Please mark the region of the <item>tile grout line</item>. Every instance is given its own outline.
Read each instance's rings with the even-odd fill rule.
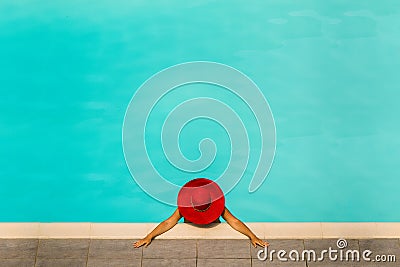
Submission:
[[[39,248],[40,243],[40,239],[38,239],[36,252],[35,257],[34,266],[38,265],[37,264],[37,259]]]
[[[35,257],[35,261],[33,262],[33,266],[36,266],[37,254],[38,254],[39,246],[39,242],[40,242],[38,238],[37,241],[36,250]]]
[[[250,260],[250,266],[252,267],[253,266],[252,262],[253,263],[252,259],[251,246],[251,242],[249,245]],[[264,235],[265,237],[265,234]],[[265,241],[265,238],[264,239]]]
[[[318,223],[320,224],[320,231],[321,237],[319,238],[324,239],[325,237],[324,226],[322,222]],[[305,265],[308,266],[308,264]],[[305,247],[305,242],[304,245]]]
[[[88,267],[89,253],[91,247],[92,235],[92,223],[90,223],[89,226],[89,236],[88,234],[89,240],[89,244],[87,253],[86,262],[86,267]]]
[[[196,253],[195,262],[195,266],[197,267],[198,263],[198,239],[196,239]]]
[[[89,239],[89,243],[86,259],[86,267],[88,267],[89,252],[91,245],[91,238]]]
[[[140,266],[143,267],[143,259],[144,249],[142,245],[141,250],[141,255],[140,262]]]
[[[303,239],[303,249],[305,250],[309,248],[306,248],[305,243],[306,239]],[[310,267],[308,260],[306,258],[305,263],[306,267]],[[322,235],[320,239],[321,240],[323,240]],[[322,226],[321,227],[322,229]]]
[[[35,257],[35,265],[34,266],[38,265],[37,264],[38,256],[39,248],[41,241],[39,238],[37,244],[37,249]]]

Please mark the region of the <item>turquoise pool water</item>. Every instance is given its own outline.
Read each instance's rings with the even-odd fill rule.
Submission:
[[[218,62],[232,66],[250,77],[258,86],[267,100],[274,116],[277,138],[275,158],[267,179],[255,193],[247,192],[253,170],[248,170],[235,188],[227,194],[227,205],[236,216],[247,221],[400,221],[400,173],[399,169],[400,141],[400,93],[400,1],[205,1],[198,4],[179,1],[101,1],[52,1],[5,1],[0,3],[0,221],[31,221],[156,222],[168,216],[175,208],[152,199],[134,182],[125,162],[122,146],[122,126],[126,108],[137,89],[150,77],[163,69],[179,63],[198,60]],[[229,142],[226,132],[218,125],[208,121],[199,121],[181,133],[182,152],[191,160],[199,156],[198,141],[206,135],[215,139],[219,148],[214,165],[200,173],[176,173],[163,159],[156,139],[149,142],[151,156],[159,170],[179,184],[193,176],[218,176],[228,161]],[[202,91],[222,98],[224,93],[208,85],[192,85],[160,106],[168,108],[181,95]],[[151,115],[155,122],[162,112]],[[242,105],[232,97],[232,105]]]

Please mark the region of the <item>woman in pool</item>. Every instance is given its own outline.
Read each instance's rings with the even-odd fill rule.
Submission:
[[[184,217],[184,222],[192,223],[200,225],[204,225],[212,223],[218,223],[220,222],[219,218],[220,216],[234,229],[247,236],[255,248],[258,245],[262,247],[268,246],[268,243],[260,239],[242,222],[230,213],[230,212],[225,206],[225,199],[222,191],[216,183],[208,179],[202,178],[197,178],[186,183],[181,189],[178,195],[178,207],[170,217],[162,222],[144,238],[135,242],[133,247],[137,248],[143,246],[147,247],[155,237],[173,228],[182,217]]]

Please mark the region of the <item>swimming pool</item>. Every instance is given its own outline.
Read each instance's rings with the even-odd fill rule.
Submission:
[[[240,0],[228,3],[210,1],[200,4],[177,1],[170,3],[127,2],[119,5],[106,0],[94,5],[82,0],[79,6],[69,3],[29,2],[21,4],[10,1],[0,2],[0,72],[1,86],[0,109],[0,220],[19,222],[35,221],[48,222],[157,222],[169,215],[175,208],[159,202],[147,195],[133,180],[125,162],[122,146],[122,126],[126,109],[135,92],[152,75],[172,65],[199,60],[218,62],[234,67],[250,77],[259,87],[269,104],[274,117],[277,137],[275,159],[267,178],[256,192],[249,194],[248,189],[253,172],[249,169],[237,185],[226,197],[227,205],[235,215],[245,221],[301,221],[400,221],[399,177],[400,127],[397,122],[400,114],[399,101],[400,35],[400,4],[394,1],[299,1],[294,2],[265,1],[252,5]],[[227,135],[221,127],[210,122],[198,121],[194,127],[182,132],[182,152],[193,160],[198,156],[197,144],[203,134],[216,139],[222,151],[229,151]],[[158,168],[179,184],[194,176],[214,178],[220,174],[228,160],[226,153],[217,154],[214,165],[203,172],[174,175],[160,155],[156,144],[149,144]],[[223,99],[225,92],[209,85],[191,85],[161,105],[167,110],[178,99],[200,91]],[[234,106],[241,107],[237,99],[228,97]],[[163,112],[154,114],[155,121]]]

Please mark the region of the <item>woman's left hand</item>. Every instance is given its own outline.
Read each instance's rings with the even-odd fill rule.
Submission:
[[[254,247],[258,247],[256,246],[258,245],[262,247],[269,246],[269,243],[266,241],[264,241],[258,238],[259,237],[255,237],[251,239],[251,243],[252,243]]]
[[[146,247],[150,244],[152,240],[150,239],[152,238],[146,238],[148,237],[144,238],[135,242],[133,245],[135,248],[138,248],[144,245]]]

